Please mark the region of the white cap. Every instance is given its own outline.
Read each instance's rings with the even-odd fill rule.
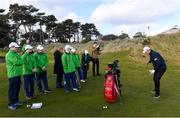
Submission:
[[[71,52],[74,53],[76,52],[76,49],[72,47]]]
[[[149,49],[150,51],[150,48],[146,46],[146,47],[143,48],[143,53],[146,53]]]
[[[87,54],[89,53],[88,50],[85,50],[84,53]]]
[[[41,45],[38,45],[37,48],[37,50],[43,50],[45,48]]]
[[[32,50],[34,48],[30,45],[26,45],[25,48],[25,50],[29,49]]]
[[[69,53],[69,51],[73,48],[69,45],[66,45],[64,49],[65,51],[65,52]]]
[[[21,47],[15,42],[11,42],[9,45],[9,48],[16,47],[17,48]]]

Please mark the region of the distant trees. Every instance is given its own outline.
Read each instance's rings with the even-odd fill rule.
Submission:
[[[113,34],[109,34],[104,36],[100,39],[102,40],[107,41],[118,39],[118,36],[117,36]]]
[[[92,36],[95,36],[96,37],[100,35],[100,34],[96,28],[94,24],[90,23],[86,23],[86,24],[81,25],[81,29],[82,33],[81,32],[83,39],[85,39],[87,41],[91,41]]]
[[[89,41],[92,40],[92,37],[97,37],[101,34],[100,33],[96,28],[96,26],[92,23],[88,23],[82,24],[79,22],[75,22],[71,19],[68,19],[64,21],[60,22],[58,22],[56,17],[53,15],[47,15],[43,12],[39,12],[39,9],[36,8],[32,5],[20,5],[16,3],[14,4],[10,4],[8,13],[4,14],[5,10],[1,9],[0,10],[0,45],[4,45],[5,41],[4,43],[5,38],[12,41],[18,41],[16,40],[22,37],[23,38],[29,39],[32,41],[37,41],[41,43],[44,43],[45,39],[50,39],[48,40],[57,39],[56,41],[63,42],[72,42],[72,41],[76,42],[80,42],[80,37],[82,41],[83,40]],[[37,29],[38,25],[39,29]],[[37,30],[33,30],[36,28]],[[38,35],[36,34],[39,33]]]
[[[4,13],[5,10],[4,9],[0,9],[0,47],[4,47],[3,46],[8,44],[10,40],[9,41],[10,36],[9,35],[10,29],[10,25],[9,24],[7,15],[5,14]]]
[[[135,33],[136,34],[132,37],[135,38],[145,38],[146,37],[142,32],[139,32]]]
[[[128,34],[124,33],[123,33],[117,37],[120,39],[129,39],[130,38]]]

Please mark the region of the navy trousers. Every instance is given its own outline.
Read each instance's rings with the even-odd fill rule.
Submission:
[[[42,81],[44,86],[44,90],[49,90],[48,84],[47,73],[46,71],[42,71],[44,72],[36,73],[36,78],[37,76],[36,81],[39,93],[40,92],[42,92],[42,88],[41,81]]]
[[[19,102],[19,94],[20,90],[21,78],[20,76],[17,77],[9,78],[9,87],[8,94],[9,104],[7,105],[12,105],[18,102]]]
[[[24,91],[26,96],[29,97],[33,97],[34,95],[34,74],[28,74],[30,75],[26,75],[22,76],[24,77]]]
[[[65,77],[66,85],[66,91],[70,91],[70,79],[72,82],[73,88],[78,88],[76,81],[76,76],[75,72],[71,72],[73,73],[64,73]]]
[[[166,67],[162,67],[164,68],[161,68],[154,73],[154,77],[153,77],[155,88],[155,92],[156,96],[159,96],[160,94],[160,80],[164,73],[165,73],[166,69]]]

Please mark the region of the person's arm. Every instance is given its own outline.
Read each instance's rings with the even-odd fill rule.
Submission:
[[[62,63],[64,71],[66,70],[64,69],[68,67],[66,59],[66,55],[63,54],[62,57]]]
[[[34,56],[32,56],[33,69],[32,71],[34,72],[38,71],[37,70],[36,62]]]
[[[152,60],[153,58],[153,64],[154,62],[153,66],[154,64],[154,70],[157,71],[161,66],[163,60],[162,59],[162,58],[159,53],[157,53],[153,55]]]
[[[38,61],[38,55],[36,53],[32,56],[34,56],[35,64],[36,69],[42,68],[42,66]]]
[[[12,63],[14,67],[15,66],[22,66],[23,65],[23,61],[19,55],[17,54],[15,58],[14,56],[16,55],[10,55],[8,59],[8,61]]]
[[[28,65],[29,63],[27,60],[27,54],[24,54],[21,56],[21,60],[22,58],[24,68],[28,71],[32,71],[32,68]]]

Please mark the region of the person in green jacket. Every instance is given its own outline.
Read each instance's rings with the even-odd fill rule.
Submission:
[[[63,53],[62,58],[62,62],[64,71],[64,75],[66,84],[65,85],[66,89],[66,93],[69,93],[70,91],[70,79],[72,80],[73,90],[77,92],[79,91],[76,81],[76,77],[75,72],[76,71],[74,61],[73,63],[72,54],[69,52],[71,52],[71,48],[73,48],[69,45],[66,45],[64,51],[65,49],[65,53]]]
[[[36,66],[36,81],[39,93],[40,92],[44,92],[46,94],[46,93],[50,93],[51,91],[48,86],[48,81],[47,74],[48,62],[49,64],[48,59],[48,57],[44,50],[44,47],[42,45],[38,45],[37,48],[37,52],[33,54],[34,58],[35,58]],[[44,87],[44,91],[42,89],[41,80],[43,83]]]
[[[9,84],[8,97],[9,101],[8,108],[12,110],[15,110],[17,107],[18,106],[23,104],[19,101],[20,83],[21,85],[22,66],[23,62],[21,59],[20,55],[18,54],[19,46],[16,42],[12,42],[9,44],[9,48],[10,48],[8,52],[5,57],[6,63],[7,72],[7,76],[9,80]]]
[[[23,63],[23,69],[24,85],[24,89],[27,101],[28,100],[34,98],[35,98],[34,93],[34,73],[36,70],[35,65],[35,61],[32,53],[33,47],[30,45],[26,45],[25,48],[25,52],[21,57],[23,61],[24,65]]]
[[[85,79],[84,81],[83,77],[82,73],[83,75],[81,67],[81,61],[80,56],[76,53],[76,49],[74,48],[73,47],[71,51],[72,55],[73,61],[75,65],[76,71],[77,69],[78,75],[79,77],[81,82],[85,82]]]

